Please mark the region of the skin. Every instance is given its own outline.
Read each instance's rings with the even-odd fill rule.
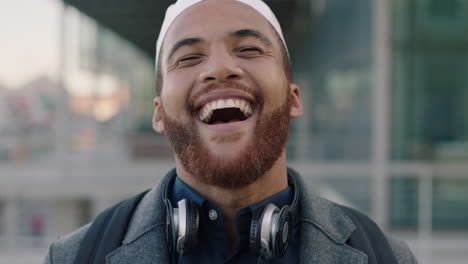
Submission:
[[[160,96],[154,99],[153,127],[158,133],[166,134],[163,112],[172,119],[182,122],[191,122],[196,119],[195,126],[203,143],[211,153],[227,161],[233,159],[253,141],[256,121],[266,113],[270,113],[280,107],[285,101],[285,91],[291,94],[290,119],[303,115],[303,110],[299,87],[288,81],[283,65],[281,53],[281,44],[277,39],[274,30],[265,18],[250,7],[236,1],[216,0],[208,0],[194,5],[180,14],[169,28],[162,47],[161,70],[164,82]],[[287,175],[286,154],[284,148],[282,153],[271,169],[252,183],[235,189],[209,185],[202,182],[185,170],[177,156],[175,156],[177,173],[180,178],[195,190],[217,205],[221,212],[231,250],[235,247],[238,240],[235,229],[234,218],[239,209],[262,200],[287,188]],[[262,95],[263,101],[251,118],[230,130],[214,129],[198,120],[198,113],[192,112],[190,106],[197,103],[204,98],[206,87],[212,84],[220,86],[215,92],[222,94],[236,89],[228,85],[233,81],[239,83]],[[264,35],[264,40],[251,36],[232,35],[242,29],[251,29]],[[195,38],[200,41],[181,46],[171,54],[175,44],[186,38]]]

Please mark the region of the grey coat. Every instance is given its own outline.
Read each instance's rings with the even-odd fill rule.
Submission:
[[[356,227],[347,215],[335,204],[327,200],[309,194],[300,176],[296,174],[296,180],[299,191],[299,203],[301,215],[300,248],[300,263],[334,263],[363,264],[367,263],[367,255],[345,243]],[[169,263],[165,231],[165,210],[162,198],[162,187],[168,179],[167,175],[160,183],[147,193],[138,206],[133,216],[124,239],[122,246],[107,255],[106,260],[108,264],[142,264]],[[72,233],[60,238],[51,245],[44,263],[57,264],[72,264],[80,243],[89,227],[89,224]],[[390,238],[389,241],[399,264],[418,263],[404,242]]]

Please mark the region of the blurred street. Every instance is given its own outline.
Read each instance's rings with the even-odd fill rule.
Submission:
[[[38,263],[36,264],[41,264],[47,251],[47,249],[26,248],[24,249],[13,249],[9,250],[3,249],[0,250],[0,264],[13,264],[11,263],[20,264],[33,264]]]

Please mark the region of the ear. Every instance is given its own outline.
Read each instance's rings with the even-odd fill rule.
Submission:
[[[152,122],[153,129],[157,132],[162,133],[160,134],[165,134],[165,126],[163,116],[163,111],[162,107],[163,107],[161,100],[162,99],[158,96],[153,100],[154,112]]]
[[[303,115],[303,108],[301,95],[300,90],[298,86],[292,83],[290,84],[291,102],[290,118],[295,118],[299,117]]]

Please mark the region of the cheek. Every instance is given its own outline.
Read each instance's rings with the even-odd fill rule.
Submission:
[[[284,90],[288,89],[288,82],[285,75],[283,69],[275,66],[264,65],[264,67],[254,67],[251,69],[250,74],[263,95],[265,101],[265,105],[264,107],[267,111],[275,109],[283,104],[285,99],[286,91]]]
[[[186,105],[190,90],[190,86],[185,82],[179,78],[178,80],[170,77],[164,80],[164,85],[161,97],[163,102],[164,107],[167,114],[174,118],[178,118],[178,119],[182,118],[187,115],[187,107]]]

